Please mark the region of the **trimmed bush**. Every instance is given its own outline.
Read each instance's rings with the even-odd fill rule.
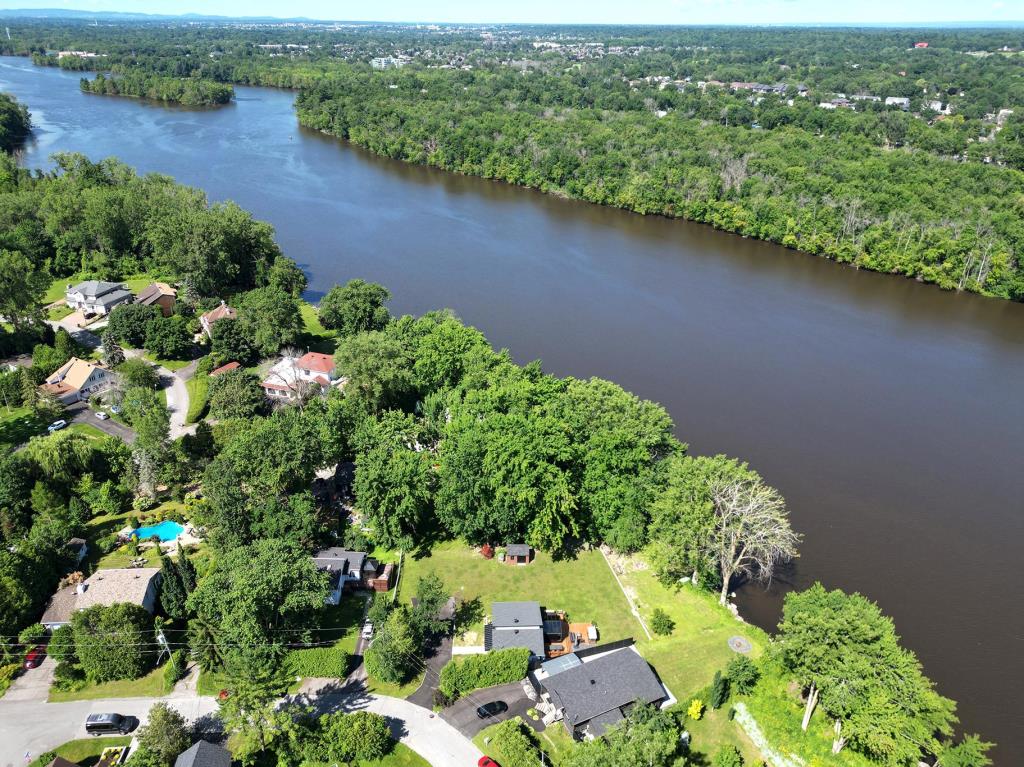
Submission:
[[[745,694],[752,691],[760,677],[760,671],[750,658],[740,655],[730,661],[726,669],[726,674],[731,690],[738,694]]]
[[[185,676],[187,668],[187,662],[184,650],[179,649],[172,652],[168,661],[164,667],[163,674],[165,686],[168,689],[172,688],[176,682]]]
[[[54,671],[53,685],[57,690],[68,692],[78,690],[84,687],[86,682],[85,675],[79,667],[69,662],[65,661],[58,663]]]
[[[500,723],[494,728],[491,743],[495,752],[500,756],[502,767],[536,767],[540,762],[540,752],[537,742],[532,736],[532,732],[527,728],[518,716]]]
[[[479,689],[518,681],[526,676],[529,665],[530,651],[525,648],[511,648],[480,655],[471,655],[455,658],[445,665],[441,671],[439,688],[446,697],[453,700]]]
[[[73,630],[70,625],[63,625],[53,631],[48,647],[48,653],[57,663],[72,662],[72,663],[77,661],[74,642]]]
[[[651,628],[656,634],[663,635],[670,635],[674,629],[675,623],[667,613],[660,608],[656,608],[652,614],[651,623]]]
[[[744,762],[738,749],[732,745],[723,745],[717,752],[712,763],[714,767],[743,767]]]
[[[287,657],[287,668],[291,675],[303,677],[338,678],[343,678],[346,674],[348,662],[348,653],[340,647],[321,647],[296,650],[290,652]]]

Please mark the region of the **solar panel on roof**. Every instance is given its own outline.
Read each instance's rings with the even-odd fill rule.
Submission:
[[[563,624],[561,620],[556,619],[554,620],[544,620],[543,624],[544,626],[544,634],[551,636],[562,636]]]
[[[582,665],[582,661],[575,654],[571,653],[542,663],[542,669],[546,672],[549,677],[578,666]]]

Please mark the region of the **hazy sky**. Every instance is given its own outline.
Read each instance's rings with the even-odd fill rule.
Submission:
[[[845,0],[604,0],[433,0],[176,0],[0,0],[0,8],[59,8],[175,14],[188,12],[240,16],[305,16],[322,19],[406,21],[585,23],[691,24],[890,23],[968,21],[1003,21],[1024,19],[1024,0]]]

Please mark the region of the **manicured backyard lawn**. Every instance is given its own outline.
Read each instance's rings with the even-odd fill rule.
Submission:
[[[333,354],[337,345],[337,332],[325,329],[320,322],[315,307],[306,302],[300,302],[300,311],[304,326],[304,337],[300,339],[299,345],[312,351],[328,354]]]
[[[119,737],[95,737],[69,741],[54,749],[56,754],[81,767],[90,767],[97,762],[102,751],[108,747],[129,745],[131,736],[121,736]],[[28,767],[45,767],[45,763],[38,756],[34,761],[30,762]]]
[[[35,414],[30,407],[16,407],[9,410],[5,407],[0,409],[0,445],[7,447],[13,447],[28,441],[31,437],[46,433],[46,428],[52,420]]]
[[[544,752],[548,763],[557,766],[563,757],[571,751],[575,745],[562,724],[558,722],[551,725],[537,735],[540,749]],[[511,762],[502,751],[486,741],[493,738],[494,731],[498,725],[491,725],[480,732],[472,739],[474,744],[485,754],[493,758],[500,764],[507,764]]]
[[[459,542],[447,542],[435,546],[427,555],[417,558],[409,554],[405,557],[400,587],[400,600],[408,602],[415,593],[417,580],[430,572],[440,576],[448,588],[465,602],[479,597],[483,617],[489,613],[491,601],[538,600],[545,609],[565,610],[572,621],[591,622],[597,625],[601,643],[641,635],[642,631],[599,551],[582,551],[575,559],[554,561],[545,552],[538,552],[535,560],[528,565],[517,566],[483,558],[477,550]],[[482,619],[473,623],[460,640],[464,644],[482,644]]]
[[[640,651],[654,666],[673,694],[682,701],[711,683],[715,671],[723,668],[736,655],[727,644],[731,636],[744,636],[754,646],[750,657],[758,657],[768,640],[759,628],[739,621],[717,603],[715,596],[686,584],[672,589],[661,583],[638,557],[622,561],[645,569],[632,569],[628,565],[620,576],[624,586],[633,596],[641,615],[648,624],[655,609],[660,608],[670,615],[675,624],[672,634],[648,640],[644,633],[637,637]]]
[[[162,665],[136,680],[118,680],[95,684],[89,684],[81,690],[70,692],[59,691],[51,687],[48,700],[52,702],[63,702],[81,700],[90,700],[110,698],[145,697],[159,697],[171,691],[165,687]]]

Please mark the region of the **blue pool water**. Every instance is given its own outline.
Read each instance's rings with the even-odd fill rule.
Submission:
[[[166,520],[156,525],[139,527],[132,534],[142,540],[146,540],[155,535],[162,541],[170,541],[175,540],[178,535],[183,532],[183,526],[177,522],[170,520]]]

